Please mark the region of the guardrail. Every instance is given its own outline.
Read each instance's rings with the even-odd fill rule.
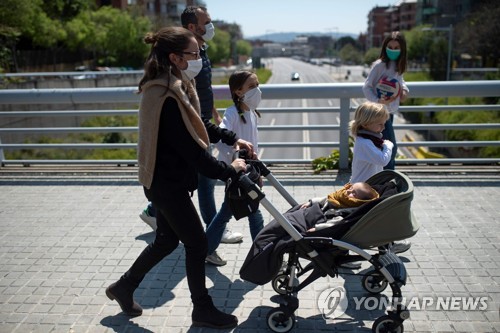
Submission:
[[[334,83],[330,84],[280,84],[260,86],[265,99],[340,99],[340,107],[298,108],[273,108],[259,109],[262,113],[323,112],[339,112],[340,125],[287,125],[259,126],[259,131],[310,130],[332,130],[339,131],[339,142],[259,142],[260,147],[325,147],[338,148],[340,153],[340,169],[348,169],[349,134],[348,127],[351,112],[355,109],[351,102],[352,98],[363,98],[361,87],[363,83]],[[91,103],[138,103],[140,98],[135,87],[117,88],[49,89],[0,90],[0,105],[14,105],[31,104],[48,105],[63,104],[74,105]],[[500,81],[448,81],[443,82],[408,82],[412,97],[452,97],[456,96],[495,97],[500,96]],[[44,149],[48,148],[69,149],[102,149],[113,148],[128,149],[136,147],[136,143],[116,143],[112,144],[92,143],[54,143],[50,144],[8,143],[0,143],[0,160],[2,164],[94,164],[98,163],[127,164],[135,164],[137,160],[9,160],[4,157],[3,150],[12,149]],[[136,108],[126,110],[81,110],[45,111],[0,111],[0,117],[34,117],[87,116],[132,115],[137,114]],[[21,128],[0,128],[0,139],[3,133],[60,133],[111,132],[136,132],[138,127],[65,127]],[[487,123],[485,124],[395,124],[394,129],[422,130],[470,129],[474,130],[491,129],[500,129],[500,123]],[[500,141],[417,141],[409,142],[398,142],[398,147],[473,147],[500,146]],[[402,106],[400,112],[438,112],[451,110],[472,112],[484,110],[499,111],[500,105],[445,105],[433,106]],[[459,158],[397,159],[396,164],[416,164],[421,163],[444,164],[456,163],[467,164],[483,164],[500,163],[500,158]],[[230,99],[228,86],[214,86],[215,99]],[[268,163],[310,163],[311,159],[293,160],[269,160],[263,160]]]

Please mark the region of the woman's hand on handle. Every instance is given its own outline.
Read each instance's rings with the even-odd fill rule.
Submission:
[[[244,159],[239,159],[240,158],[233,160],[233,162],[231,164],[236,171],[238,173],[244,171],[246,171],[246,164]]]

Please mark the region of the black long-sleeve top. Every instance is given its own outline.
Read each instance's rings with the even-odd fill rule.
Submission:
[[[170,97],[165,100],[161,113],[158,137],[156,161],[152,187],[161,186],[162,190],[168,191],[172,191],[181,189],[190,191],[194,191],[198,185],[197,174],[198,172],[210,178],[225,180],[236,175],[235,169],[231,166],[214,158],[208,151],[204,149],[194,140],[184,124],[177,101]],[[209,136],[210,142],[214,143],[220,140],[226,144],[233,145],[238,139],[236,134],[226,129],[222,129],[204,118],[204,123]]]

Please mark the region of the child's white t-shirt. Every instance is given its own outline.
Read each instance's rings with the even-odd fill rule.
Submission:
[[[228,129],[236,133],[239,138],[248,141],[253,144],[254,152],[258,155],[258,140],[257,117],[254,111],[245,111],[242,116],[246,119],[246,123],[244,123],[239,114],[237,109],[234,105],[225,110],[225,112],[220,127]],[[216,146],[219,151],[218,159],[229,164],[232,162],[232,157],[235,150],[232,146],[229,146],[219,141]]]

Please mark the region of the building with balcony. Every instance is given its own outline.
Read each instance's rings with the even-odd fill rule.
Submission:
[[[390,30],[390,12],[387,11],[391,8],[387,6],[380,7],[376,6],[368,14],[368,25],[366,43],[366,49],[369,49],[373,47],[379,47],[381,46],[386,33]]]
[[[380,7],[376,7],[371,10],[368,15],[368,28],[365,45],[367,49],[374,47],[380,47],[386,35],[393,31],[411,30],[416,24],[417,0],[401,0],[391,6]]]
[[[481,1],[465,0],[417,0],[417,14],[416,21],[417,25],[422,25],[426,24],[435,27],[447,27],[451,25],[455,25],[459,22],[464,20],[472,10],[474,6],[480,5]]]

